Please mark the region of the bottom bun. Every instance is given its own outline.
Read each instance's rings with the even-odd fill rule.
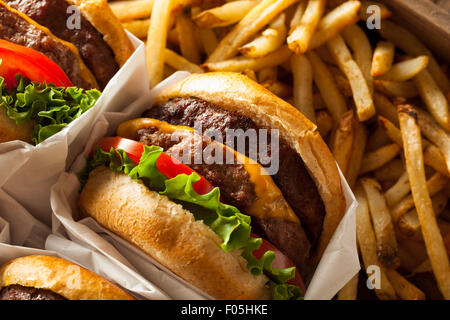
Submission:
[[[0,290],[5,287],[16,285],[33,288],[49,290],[69,300],[134,300],[133,297],[117,286],[98,275],[88,270],[66,260],[54,257],[42,255],[33,255],[19,258],[9,261],[0,268]]]
[[[248,271],[246,260],[242,258],[239,251],[224,252],[220,246],[221,240],[212,230],[201,221],[195,221],[193,214],[174,202],[156,192],[150,191],[146,186],[131,178],[126,174],[113,171],[105,167],[98,167],[90,173],[89,179],[82,191],[79,202],[81,211],[97,220],[100,224],[136,246],[151,256],[176,274],[216,299],[270,299],[270,291],[267,285],[268,280],[264,275],[254,276]]]
[[[28,121],[22,124],[18,125],[17,126],[16,122],[8,117],[6,112],[6,108],[0,106],[0,143],[16,140],[21,140],[30,143],[32,142],[31,139],[33,133],[35,122],[33,121]]]

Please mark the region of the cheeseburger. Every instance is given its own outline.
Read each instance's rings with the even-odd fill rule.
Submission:
[[[123,290],[109,281],[90,271],[66,260],[54,257],[42,255],[34,255],[17,258],[6,263],[0,268],[0,300],[134,300],[134,298]]]
[[[235,73],[210,73],[192,75],[160,94],[156,102],[142,117],[122,123],[118,128],[116,137],[106,137],[97,142],[86,170],[81,177],[83,185],[79,201],[81,212],[135,245],[175,273],[215,298],[222,299],[300,299],[304,291],[303,279],[308,282],[322,254],[345,211],[345,202],[336,163],[314,125],[296,109],[246,77]],[[263,132],[262,136],[256,133],[256,140],[234,143],[241,138],[230,133]],[[199,154],[207,155],[200,161],[195,160]]]

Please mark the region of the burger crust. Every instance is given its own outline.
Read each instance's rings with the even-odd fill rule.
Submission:
[[[221,240],[219,236],[201,221],[195,221],[193,214],[174,202],[156,192],[150,191],[146,186],[123,173],[114,171],[102,165],[91,172],[87,183],[83,189],[79,199],[80,212],[91,216],[103,226],[136,246],[164,265],[176,274],[216,299],[266,299],[270,298],[269,290],[266,284],[268,280],[264,275],[254,276],[247,269],[246,262],[240,255],[240,251],[225,252],[220,246]]]
[[[66,260],[60,258],[42,255],[31,255],[12,260],[3,265],[0,269],[0,290],[4,287],[12,285],[18,285],[35,288],[49,290],[62,296],[70,300],[134,300],[136,299],[117,286],[96,274],[88,270]]]
[[[109,46],[113,50],[117,63],[121,66],[127,61],[134,51],[134,48],[129,38],[120,22],[114,14],[108,4],[106,0],[66,0],[67,2],[80,8],[82,15],[103,35],[103,39]]]
[[[341,182],[336,162],[327,146],[321,137],[315,125],[304,116],[301,112],[260,85],[241,74],[229,72],[213,72],[202,74],[194,74],[162,92],[158,97],[155,105],[165,102],[173,98],[182,97],[196,97],[229,111],[235,111],[251,119],[261,128],[279,129],[280,135],[301,157],[317,187],[325,206],[326,214],[324,219],[322,232],[315,255],[316,261],[320,258],[345,212],[346,204],[342,189]]]

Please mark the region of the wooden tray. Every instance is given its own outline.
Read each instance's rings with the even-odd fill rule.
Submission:
[[[442,62],[450,63],[450,0],[382,0],[393,12],[394,19],[417,35]]]

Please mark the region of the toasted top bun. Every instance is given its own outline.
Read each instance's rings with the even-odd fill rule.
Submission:
[[[0,289],[12,285],[18,285],[35,288],[49,290],[62,296],[70,300],[134,300],[133,297],[117,286],[96,274],[88,270],[66,260],[60,258],[42,255],[31,255],[12,260],[3,265],[0,269]]]
[[[193,214],[163,195],[149,190],[145,185],[120,172],[116,172],[102,165],[91,172],[87,183],[83,189],[79,201],[80,210],[85,214],[91,216],[103,226],[135,245],[184,279],[213,297],[219,299],[270,299],[270,293],[266,284],[268,280],[264,275],[254,276],[247,270],[247,263],[241,256],[239,251],[226,252],[220,247],[221,241],[220,237],[201,221],[195,221]]]
[[[124,64],[134,51],[134,48],[123,27],[110,8],[106,0],[67,0],[70,4],[75,5],[80,8],[82,14],[103,36],[104,41],[110,46],[114,53],[117,63],[121,66]]]
[[[173,98],[182,97],[196,97],[229,111],[234,111],[252,119],[261,128],[278,129],[281,137],[300,155],[317,187],[325,206],[326,211],[320,240],[316,252],[316,259],[320,258],[345,212],[346,203],[344,197],[339,174],[336,162],[326,144],[322,139],[315,125],[304,116],[301,112],[260,85],[241,74],[229,72],[215,72],[202,74],[194,74],[164,91],[159,95],[155,104],[163,103]]]

